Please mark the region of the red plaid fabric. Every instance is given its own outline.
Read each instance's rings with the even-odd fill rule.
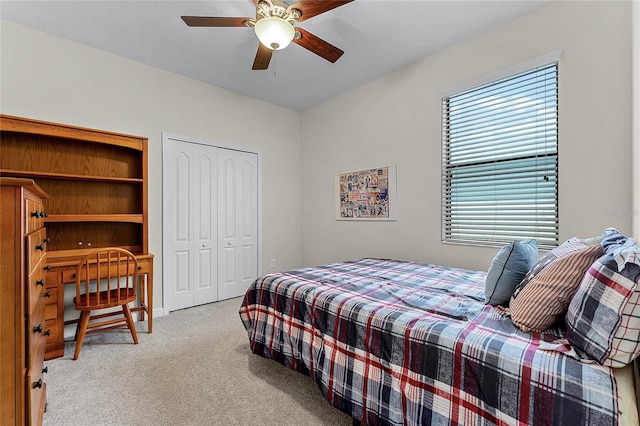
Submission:
[[[607,254],[598,259],[588,270],[569,306],[567,314],[568,340],[580,357],[594,360],[603,365],[613,367],[622,367],[630,363],[640,355],[640,248],[634,240],[630,238],[622,244],[609,246]]]
[[[528,333],[518,330],[509,319],[484,304],[484,272],[392,260],[362,259],[260,277],[247,291],[240,309],[240,316],[247,330],[252,351],[313,377],[331,405],[370,425],[467,424],[471,425],[512,424],[558,425],[571,424],[615,425],[618,421],[617,388],[611,369],[594,364],[585,364],[557,352],[538,349],[540,345],[565,336],[556,328],[542,333]]]

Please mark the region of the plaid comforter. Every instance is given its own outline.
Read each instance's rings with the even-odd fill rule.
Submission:
[[[614,425],[618,419],[616,383],[610,368],[580,362],[557,352],[539,349],[540,344],[564,336],[558,328],[542,333],[526,333],[517,329],[511,321],[484,303],[484,272],[394,260],[362,259],[353,261],[266,275],[256,280],[247,291],[240,309],[240,316],[247,330],[252,351],[314,378],[331,405],[370,425],[467,424]]]

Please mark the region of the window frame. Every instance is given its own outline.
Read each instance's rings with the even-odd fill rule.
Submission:
[[[478,239],[468,238],[452,238],[451,215],[452,208],[451,203],[452,180],[447,179],[447,172],[451,171],[450,154],[451,143],[448,131],[450,109],[447,103],[454,96],[475,90],[479,92],[493,85],[498,86],[521,74],[525,79],[540,69],[555,67],[555,120],[555,146],[555,152],[540,155],[536,153],[535,158],[551,157],[554,163],[555,205],[551,210],[555,215],[552,225],[541,228],[554,231],[545,237],[539,245],[542,249],[556,247],[559,243],[559,149],[559,62],[561,58],[561,51],[555,51],[475,80],[441,92],[441,118],[442,122],[441,147],[441,242],[445,244],[473,245],[478,246],[501,246],[516,239],[536,238],[541,229],[536,230],[533,236],[529,234],[523,233],[503,237],[494,235],[487,239],[488,234]],[[522,147],[516,156],[503,159],[493,159],[488,163],[513,162],[526,155],[527,147]],[[481,163],[488,161],[486,159],[474,162],[470,162],[467,166],[479,168]],[[535,177],[537,172],[532,172],[531,177]],[[544,145],[546,147],[546,139]]]

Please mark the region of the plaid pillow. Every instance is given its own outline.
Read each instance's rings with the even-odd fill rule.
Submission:
[[[622,244],[618,244],[607,247],[607,253],[598,259],[589,269],[570,303],[566,317],[567,327],[567,339],[580,356],[587,356],[606,366],[621,367],[633,361],[640,353],[640,288],[639,284],[640,272],[640,248],[633,239],[629,238]]]
[[[623,245],[627,241],[628,237],[621,233],[617,229],[609,227],[603,231],[603,237],[601,243],[600,243],[606,251],[611,245],[613,249],[618,245]]]
[[[597,258],[603,255],[604,251],[601,245],[597,244],[568,254],[553,261],[549,264],[528,283],[518,294],[513,296],[510,303],[511,318],[514,324],[524,331],[542,331],[551,327],[558,317],[566,312],[571,301],[587,270]]]

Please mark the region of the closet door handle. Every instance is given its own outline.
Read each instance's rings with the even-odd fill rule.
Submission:
[[[42,388],[43,383],[42,379],[37,380],[39,381],[33,383],[33,385],[32,385],[34,389],[38,388]]]

